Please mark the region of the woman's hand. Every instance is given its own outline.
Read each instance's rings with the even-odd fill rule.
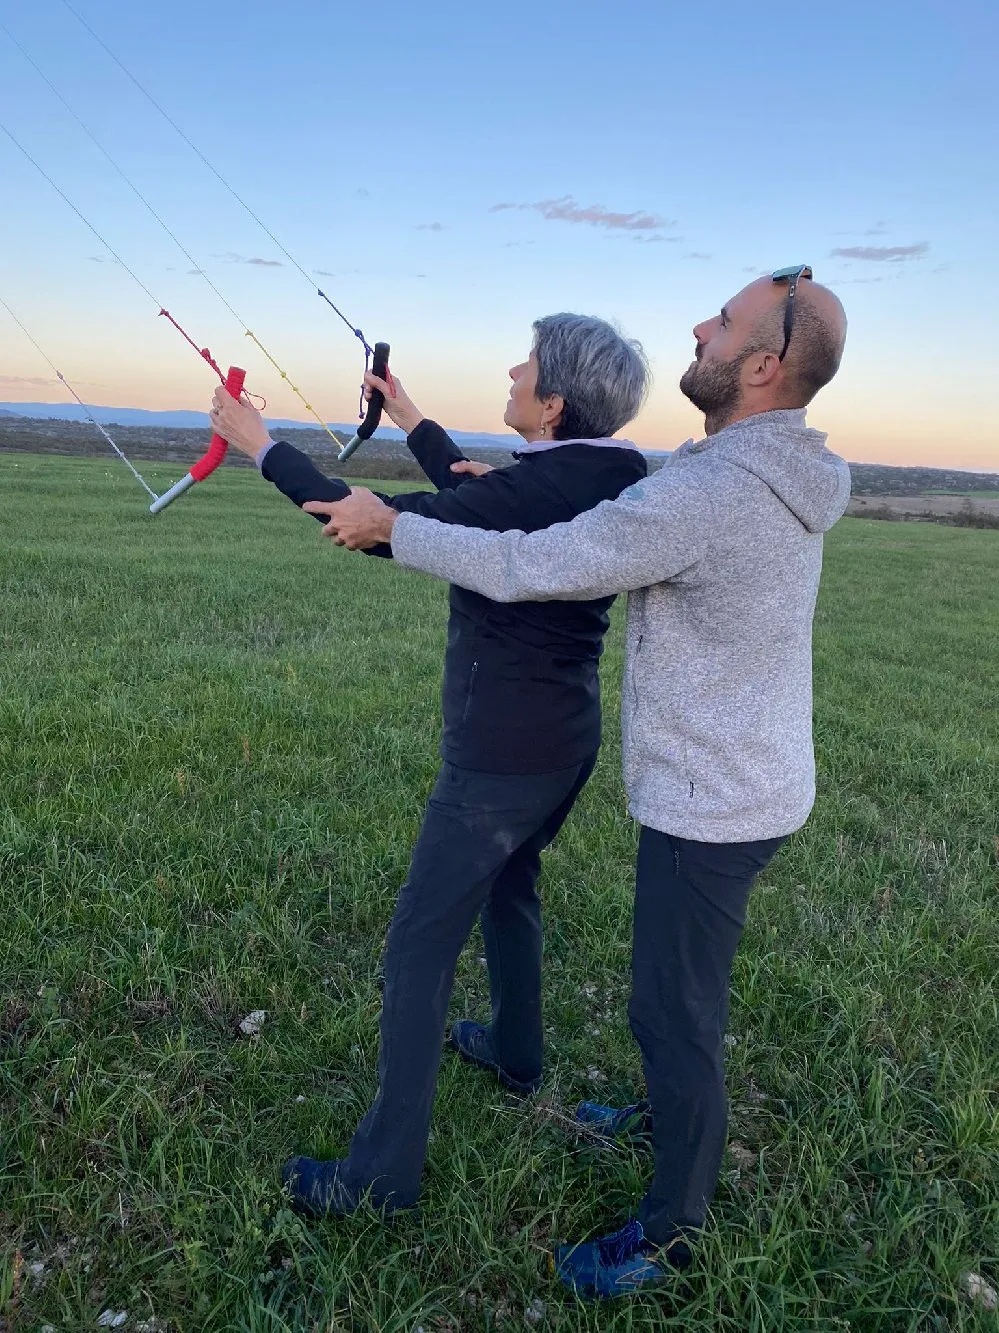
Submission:
[[[400,381],[394,377],[389,381],[384,380],[367,371],[364,377],[364,397],[370,399],[374,390],[380,390],[385,399],[384,410],[394,424],[409,435],[424,418],[424,414],[418,409],[405,391]]]
[[[254,459],[263,447],[272,442],[268,429],[261,414],[244,395],[239,402],[221,385],[215,391],[210,416],[213,429],[232,446]]]
[[[450,472],[458,474],[466,474],[473,477],[478,477],[494,470],[493,466],[485,463],[467,459],[463,459],[450,465]]]

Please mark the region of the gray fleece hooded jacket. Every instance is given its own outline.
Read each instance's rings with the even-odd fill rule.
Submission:
[[[631,814],[643,824],[678,837],[716,843],[762,840],[789,834],[804,824],[815,798],[812,734],[812,623],[821,569],[824,533],[842,516],[850,495],[849,465],[825,447],[825,435],[806,426],[804,409],[757,414],[676,451],[661,470],[570,522],[532,533],[479,531],[402,513],[394,525],[391,548],[398,563],[446,579],[500,602],[592,598],[629,591],[622,715],[624,773]]]

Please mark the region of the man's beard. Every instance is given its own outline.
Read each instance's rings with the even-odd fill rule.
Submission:
[[[682,393],[701,411],[708,417],[726,417],[738,403],[741,395],[740,374],[744,358],[740,356],[735,360],[727,362],[697,360],[682,376],[679,385]]]

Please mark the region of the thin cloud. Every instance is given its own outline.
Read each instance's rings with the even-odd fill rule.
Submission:
[[[314,270],[315,274],[319,276],[329,277],[333,277],[337,276],[334,272],[326,270]]]
[[[442,223],[435,221],[436,222],[418,224],[416,230],[420,231],[441,232],[447,229]]]
[[[683,258],[699,261],[705,261],[709,260],[713,257],[710,253],[700,252],[689,252]]]
[[[227,252],[223,254],[217,254],[213,256],[226,262],[243,264],[261,267],[284,267],[283,262],[256,256],[252,257],[246,257],[234,252]]]
[[[57,385],[58,381],[50,378],[13,376],[9,375],[0,375],[0,384],[15,387],[29,386],[36,387],[49,387]]]
[[[841,237],[858,236],[869,237],[886,235],[889,230],[886,220],[878,220],[873,226],[860,230],[849,230],[832,232],[832,235]]]
[[[684,240],[684,237],[676,235],[664,235],[661,233],[654,233],[650,235],[635,235],[632,239],[637,243],[649,244],[652,243],[678,243]]]
[[[573,197],[568,195],[561,198],[521,204],[502,203],[491,206],[490,211],[497,212],[513,210],[538,212],[546,220],[556,220],[614,230],[641,231],[651,231],[676,226],[675,221],[665,219],[658,215],[642,211],[626,213],[612,211],[600,204],[594,204],[584,207],[580,206]]]
[[[830,257],[864,261],[898,263],[920,258],[929,252],[929,243],[924,241],[907,246],[859,246],[834,248],[830,253]]]

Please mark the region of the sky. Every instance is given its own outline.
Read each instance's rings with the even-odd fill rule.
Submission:
[[[31,6],[0,5],[0,20],[174,231],[194,265],[153,220],[8,37],[0,30],[0,123],[22,143],[149,289],[136,285],[12,143],[0,132],[0,294],[86,400],[108,406],[207,408],[214,383],[208,368],[157,313],[163,304],[225,365],[242,364],[273,415],[307,419],[305,408],[244,332],[250,327],[326,421],[353,420],[362,365],[359,344],[310,287],[319,283],[368,337],[392,343],[394,368],[422,410],[456,430],[501,431],[510,367],[528,354],[533,319],[563,309],[610,318],[647,348],[656,382],[646,408],[626,433],[644,447],[670,449],[703,428],[676,385],[693,352],[692,327],[759,273],[806,261],[844,300],[851,325],[841,373],[810,407],[809,418],[849,460],[999,470],[995,361],[999,282],[994,251],[999,211],[999,98],[994,94],[999,5],[942,1],[686,5],[569,0],[360,5],[173,0],[169,7],[86,0],[71,3],[306,270],[300,273],[93,40],[63,0],[34,0]],[[0,307],[0,401],[60,401],[64,392],[38,353]],[[228,311],[195,269],[206,272],[232,309]]]

